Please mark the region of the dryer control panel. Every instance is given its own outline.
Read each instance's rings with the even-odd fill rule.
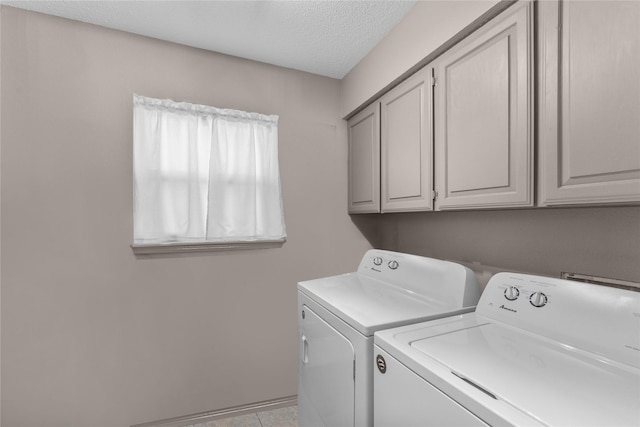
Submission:
[[[411,261],[407,261],[407,265],[406,267],[403,258],[407,258],[411,255],[400,253],[396,253],[389,251],[375,250],[371,250],[362,258],[358,271],[361,272],[366,271],[370,272],[372,271],[384,274],[388,274],[396,270],[403,271],[408,266],[409,269],[416,268],[411,266]]]
[[[387,283],[395,287],[407,290],[415,294],[437,300],[452,306],[468,307],[475,306],[480,296],[480,288],[475,275],[469,268],[458,263],[409,254],[376,249],[368,250],[362,259],[358,269],[358,273]]]

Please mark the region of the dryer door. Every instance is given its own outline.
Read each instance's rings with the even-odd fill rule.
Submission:
[[[300,329],[298,410],[301,426],[307,427],[324,426],[331,427],[354,426],[354,367],[355,355],[352,343],[307,306],[303,304],[302,309],[304,314],[300,322]]]

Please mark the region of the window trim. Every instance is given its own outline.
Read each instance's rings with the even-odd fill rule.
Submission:
[[[146,244],[131,244],[130,247],[135,255],[153,255],[170,254],[191,253],[212,252],[234,250],[244,250],[261,249],[278,248],[282,247],[287,240],[285,237],[281,239],[269,240],[241,241],[227,242],[214,242],[168,243]]]

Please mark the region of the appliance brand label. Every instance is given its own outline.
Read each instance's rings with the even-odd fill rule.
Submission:
[[[499,306],[499,308],[505,310],[515,313],[517,313],[517,310],[506,307],[503,303],[503,305]]]

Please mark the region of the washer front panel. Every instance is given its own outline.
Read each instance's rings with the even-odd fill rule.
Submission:
[[[385,361],[386,368],[383,373],[378,368],[374,369],[374,382],[375,386],[374,399],[374,423],[376,427],[399,427],[438,426],[442,427],[477,426],[488,426],[485,423],[456,402],[451,399],[425,380],[421,378],[401,364],[394,358],[376,346],[374,350],[375,357]]]

